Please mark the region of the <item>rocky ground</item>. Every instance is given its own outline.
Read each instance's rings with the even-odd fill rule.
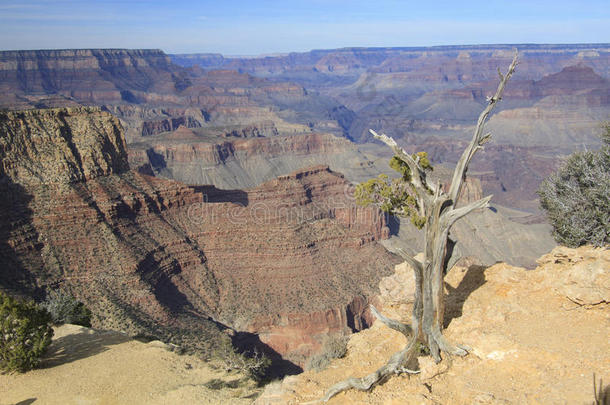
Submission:
[[[468,345],[474,350],[466,358],[446,358],[436,366],[429,356],[418,358],[422,374],[411,376],[403,375],[394,377],[369,393],[351,391],[340,394],[329,402],[339,404],[487,404],[510,403],[530,404],[549,403],[589,404],[593,402],[593,375],[607,383],[610,379],[610,257],[610,251],[585,247],[574,249],[559,247],[539,260],[539,267],[531,271],[501,263],[488,267],[473,265],[454,268],[446,278],[448,295],[446,314],[448,325],[446,333],[451,340]],[[372,372],[405,344],[405,337],[376,321],[372,328],[351,336],[346,357],[336,360],[322,372],[309,371],[268,386],[257,404],[300,404],[315,401],[333,384],[351,376],[362,376]],[[396,274],[382,282],[382,292],[386,304],[383,311],[393,316],[409,313],[409,281],[411,272],[401,264]]]
[[[229,374],[224,371],[211,368],[209,364],[193,356],[181,355],[170,351],[168,346],[159,341],[144,343],[133,340],[118,332],[100,331],[73,325],[64,325],[55,329],[54,340],[40,368],[24,374],[0,375],[0,404],[98,405],[141,404],[250,404],[259,390],[252,381],[237,373]],[[213,381],[218,384],[220,380],[236,388],[224,387],[217,390],[205,385]]]

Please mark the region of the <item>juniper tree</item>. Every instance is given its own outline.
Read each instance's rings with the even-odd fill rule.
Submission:
[[[501,99],[506,84],[514,72],[517,62],[516,52],[507,72],[504,76],[498,68],[500,81],[494,95],[488,98],[487,105],[480,115],[470,142],[462,154],[456,166],[447,193],[440,182],[434,184],[427,179],[427,172],[432,170],[426,153],[408,154],[389,136],[370,130],[373,136],[391,148],[395,155],[390,164],[402,174],[401,178],[391,180],[386,175],[359,185],[356,190],[356,197],[361,203],[378,205],[384,211],[397,215],[410,218],[414,225],[423,230],[425,241],[424,257],[422,262],[410,256],[403,250],[398,250],[399,255],[413,268],[415,276],[415,297],[411,325],[388,318],[371,306],[372,313],[384,324],[406,336],[408,340],[404,348],[393,355],[381,368],[363,378],[350,378],[331,387],[322,400],[327,401],[338,393],[351,389],[367,391],[392,374],[413,373],[408,367],[415,359],[422,345],[426,347],[436,362],[441,361],[441,353],[464,356],[469,352],[466,347],[454,344],[443,336],[444,300],[443,280],[450,253],[447,249],[450,229],[457,220],[474,211],[487,206],[492,195],[463,206],[458,206],[460,194],[469,165],[474,155],[492,136],[482,131],[491,112]]]

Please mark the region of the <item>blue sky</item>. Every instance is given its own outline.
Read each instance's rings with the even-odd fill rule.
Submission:
[[[169,53],[202,52],[218,52],[227,55],[250,55],[356,46],[422,46],[452,44],[610,42],[610,8],[607,0],[503,1],[413,1],[375,0],[243,1],[218,0],[214,1],[101,0],[83,1],[55,0],[0,0],[0,49],[107,48],[160,48]]]

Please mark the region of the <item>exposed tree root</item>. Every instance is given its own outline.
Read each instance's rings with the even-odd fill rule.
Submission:
[[[417,374],[421,371],[409,369],[408,365],[414,363],[419,353],[419,345],[418,332],[407,325],[382,315],[375,307],[371,305],[371,312],[384,324],[408,337],[409,341],[405,348],[393,354],[385,364],[374,372],[364,377],[358,378],[353,377],[338,383],[331,387],[321,401],[326,402],[339,393],[352,389],[367,391],[371,389],[376,385],[383,382],[390,376],[404,373],[411,374]],[[429,338],[428,344],[432,351],[436,351],[438,358],[437,362],[440,361],[440,351],[460,356],[465,356],[468,352],[467,348],[460,346],[455,346],[446,339],[439,330],[437,331],[433,330]],[[437,357],[432,354],[436,361]]]
[[[407,346],[402,350],[392,355],[387,363],[374,372],[362,378],[350,378],[334,385],[328,390],[322,401],[326,402],[339,393],[352,389],[367,391],[379,383],[385,381],[390,375],[405,373],[416,374],[420,371],[407,369],[406,365],[411,363],[416,357],[418,349],[416,338],[412,338]]]

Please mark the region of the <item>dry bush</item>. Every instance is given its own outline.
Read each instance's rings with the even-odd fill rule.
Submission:
[[[600,150],[579,152],[571,154],[557,172],[553,174],[542,183],[538,191],[542,208],[546,211],[549,221],[553,227],[553,236],[558,243],[570,247],[576,247],[586,244],[601,246],[610,244],[610,124],[605,124],[604,129],[605,133],[601,136],[603,144]]]
[[[321,353],[311,356],[308,360],[305,366],[306,370],[313,370],[318,372],[326,368],[334,358],[335,359],[344,357],[347,352],[347,343],[350,337],[337,335],[332,335],[326,339],[323,345]]]
[[[91,327],[91,312],[83,303],[78,301],[68,292],[61,290],[49,291],[45,300],[41,305],[44,308],[49,312],[52,317],[54,323],[58,325],[66,323],[79,325],[87,327]]]
[[[264,379],[271,364],[271,360],[255,348],[252,352],[239,353],[235,348],[229,345],[225,345],[217,351],[215,356],[221,363],[226,372],[237,371],[245,373],[256,381],[260,381]]]

